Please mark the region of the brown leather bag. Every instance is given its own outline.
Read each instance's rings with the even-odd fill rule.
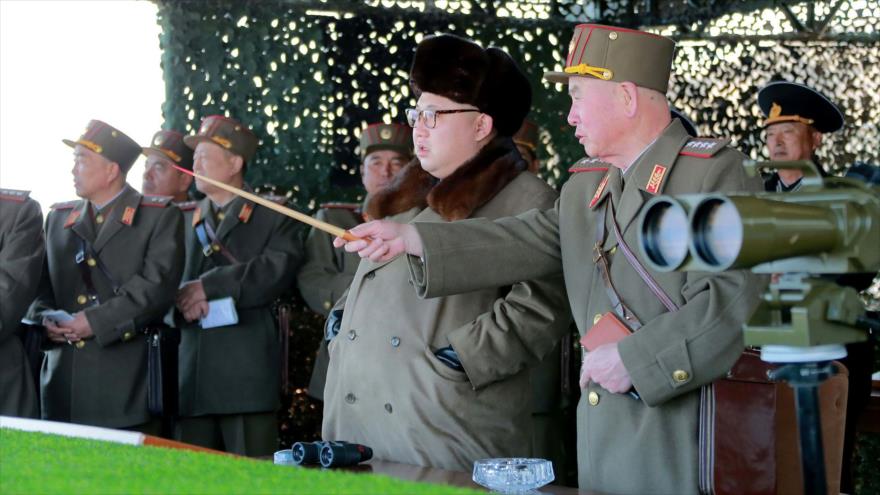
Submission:
[[[776,436],[775,431],[778,388],[786,385],[768,380],[768,373],[774,366],[761,360],[759,351],[746,349],[725,377],[703,387],[701,391],[700,418],[700,489],[702,493],[713,493],[717,495],[776,494]]]

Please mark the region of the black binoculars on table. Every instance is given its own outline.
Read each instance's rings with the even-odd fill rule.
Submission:
[[[300,465],[319,464],[325,468],[351,466],[371,459],[373,454],[371,448],[363,445],[341,441],[317,441],[313,442],[295,442],[291,448],[293,464]]]

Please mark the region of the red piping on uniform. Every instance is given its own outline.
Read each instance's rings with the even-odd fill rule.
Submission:
[[[694,152],[686,151],[682,151],[678,154],[685,156],[697,157],[702,158],[708,158],[712,156],[712,154],[702,154]]]
[[[572,167],[567,171],[571,173],[588,172],[607,172],[608,168],[606,167]]]

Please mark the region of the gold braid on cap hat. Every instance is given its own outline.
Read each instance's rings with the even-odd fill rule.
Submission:
[[[166,148],[159,148],[160,152],[161,151],[174,161],[176,162],[180,162],[182,157],[171,150]]]
[[[798,115],[782,115],[782,107],[778,104],[774,102],[771,107],[769,114],[762,125],[765,127],[775,123],[784,122],[799,122],[807,125],[811,125],[815,122],[813,119],[805,118]]]
[[[80,139],[75,143],[85,147],[95,152],[100,154],[103,150],[102,146],[89,140],[84,139]]]
[[[517,139],[513,139],[514,143],[518,145],[524,146],[532,151],[536,151],[536,144],[525,140]]]
[[[609,80],[613,77],[613,73],[610,69],[592,66],[582,63],[576,66],[566,67],[563,71],[568,74],[589,75],[604,80]]]
[[[227,139],[217,136],[211,136],[210,138],[211,140],[227,149],[231,148],[231,143],[232,142]]]

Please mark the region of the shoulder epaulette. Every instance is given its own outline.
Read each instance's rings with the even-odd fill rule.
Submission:
[[[172,198],[171,196],[144,195],[140,203],[141,206],[158,207],[165,207],[171,202]]]
[[[570,167],[568,171],[570,173],[595,172],[606,172],[612,165],[609,163],[605,162],[598,158],[588,158],[590,157],[582,159]]]
[[[284,205],[287,201],[287,197],[285,196],[276,195],[268,194],[262,194],[261,197],[268,200],[280,205]]]
[[[696,138],[688,141],[679,153],[680,155],[697,157],[702,158],[709,158],[713,156],[727,145],[731,140],[727,138]]]
[[[185,202],[177,203],[178,208],[182,211],[191,211],[196,209],[198,205],[198,201],[187,201]]]
[[[344,209],[354,211],[361,209],[361,205],[357,203],[333,202],[328,202],[326,203],[322,203],[320,206],[321,209]]]
[[[0,200],[4,200],[16,202],[23,202],[29,197],[30,191],[26,191],[10,189],[0,189]]]
[[[56,210],[62,210],[75,208],[79,204],[81,200],[71,200],[71,201],[56,203],[50,206],[51,209]]]

